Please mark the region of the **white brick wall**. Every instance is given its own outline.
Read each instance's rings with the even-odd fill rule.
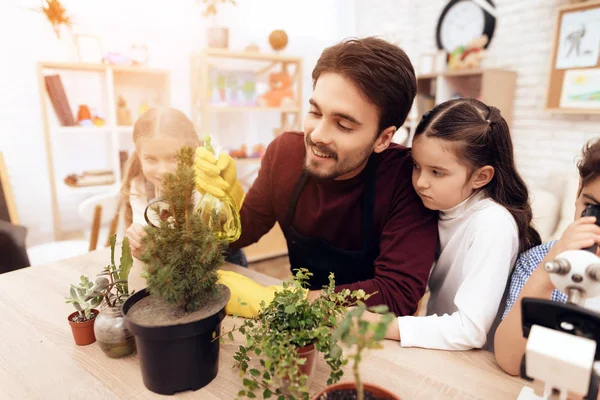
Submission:
[[[600,116],[550,114],[543,110],[554,29],[556,7],[567,4],[567,0],[495,0],[498,16],[495,33],[483,66],[512,69],[518,73],[513,126],[512,132],[518,167],[529,184],[546,181],[555,171],[575,175],[574,161],[579,154],[582,146],[587,140],[600,136]],[[435,31],[438,19],[447,1],[443,0],[379,0],[375,2],[368,0],[356,0],[357,35],[362,36],[377,35],[397,43],[407,52],[416,67],[420,54],[435,51]]]

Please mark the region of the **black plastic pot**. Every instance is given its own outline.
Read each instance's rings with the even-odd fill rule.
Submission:
[[[215,378],[218,372],[219,350],[219,340],[212,340],[220,335],[221,322],[225,316],[224,308],[217,313],[205,319],[184,324],[178,325],[158,327],[148,327],[137,325],[127,318],[127,312],[133,305],[150,294],[144,289],[130,296],[123,305],[126,327],[134,336],[140,361],[143,382],[148,389],[158,394],[171,395],[180,391],[197,390],[205,386]]]

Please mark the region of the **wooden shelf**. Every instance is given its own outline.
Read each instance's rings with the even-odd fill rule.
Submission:
[[[213,57],[259,61],[281,62],[294,63],[301,63],[302,58],[283,54],[271,53],[249,52],[233,52],[228,50],[218,49],[208,49],[204,51],[205,56]]]
[[[600,109],[591,109],[569,108],[547,108],[546,106],[545,110],[551,113],[560,114],[600,114]]]
[[[239,113],[252,112],[269,112],[292,113],[299,113],[301,109],[297,108],[268,107],[252,106],[227,106],[210,105],[206,106],[209,112],[225,113],[234,113],[241,112]]]
[[[117,126],[117,131],[120,133],[126,133],[130,134],[133,132],[134,126],[132,125],[130,126]]]
[[[511,127],[514,110],[514,101],[517,75],[515,71],[496,68],[484,68],[482,69],[471,69],[448,71],[430,74],[424,74],[417,77],[417,94],[415,102],[416,115],[420,116],[439,104],[458,97],[469,97],[476,98],[488,105],[497,107],[510,127]],[[415,129],[411,129],[411,139]]]
[[[87,63],[51,62],[42,61],[37,63],[37,78],[45,142],[48,176],[49,174],[54,239],[59,241],[63,237],[62,214],[76,212],[72,209],[66,209],[60,206],[60,197],[78,194],[90,194],[110,190],[118,190],[122,182],[121,149],[130,151],[131,145],[122,146],[124,134],[131,136],[134,126],[120,126],[116,124],[117,102],[119,96],[125,98],[128,104],[137,104],[143,101],[165,106],[170,106],[170,72],[165,69],[149,68],[141,66],[117,65],[99,63]],[[53,152],[54,140],[66,135],[79,138],[106,139],[112,155],[108,163],[114,175],[114,181],[93,186],[75,187],[64,184],[62,175],[57,177]],[[51,122],[51,114],[57,114],[47,88],[46,77],[52,74],[59,75],[69,105],[80,103],[76,95],[71,95],[69,91],[80,94],[80,98],[85,98],[90,91],[97,91],[97,106],[107,118],[104,126],[62,126],[58,123]],[[94,83],[94,89],[88,86],[88,82]],[[72,80],[72,85],[67,84],[66,80]],[[62,139],[56,145],[62,145]],[[94,149],[88,149],[91,155]],[[154,99],[156,93],[160,98]],[[79,85],[78,80],[85,83]],[[131,115],[134,119],[139,116]]]
[[[476,69],[454,70],[450,70],[438,73],[428,74],[421,74],[417,76],[417,79],[434,79],[440,77],[451,77],[470,76],[483,75],[484,73],[497,72],[511,72],[506,70],[495,68],[495,69],[492,68],[488,69]]]
[[[110,127],[105,125],[101,127],[95,126],[91,127],[83,126],[70,126],[62,127],[64,126],[50,128],[52,131],[61,134],[97,134],[99,133],[104,134],[110,132]]]
[[[260,164],[262,160],[261,158],[234,158],[236,165],[245,165],[256,164]]]
[[[99,63],[78,63],[56,62],[39,62],[39,67],[46,69],[68,70],[79,71],[90,71],[103,72],[110,69],[115,72],[129,72],[148,73],[163,74],[167,73],[168,70],[152,68],[121,65],[115,65]]]
[[[82,194],[95,194],[113,190],[118,190],[118,185],[115,183],[111,183],[103,185],[79,186],[72,186],[68,185],[63,182],[61,186],[66,190],[67,190]]]

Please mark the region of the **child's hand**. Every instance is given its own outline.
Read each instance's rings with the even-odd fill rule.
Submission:
[[[596,217],[583,217],[570,224],[557,243],[553,246],[552,251],[554,257],[563,252],[569,250],[578,250],[587,248],[596,244],[600,244],[600,226],[595,225]]]
[[[126,231],[126,236],[128,237],[133,257],[139,258],[141,254],[142,247],[141,242],[146,233],[142,225],[134,223]]]
[[[560,253],[570,250],[579,250],[587,248],[596,243],[600,244],[600,227],[595,224],[596,217],[584,217],[578,219],[568,226],[557,243],[553,246],[539,266],[533,273],[530,279],[545,290],[551,292],[555,287],[551,280],[548,272],[546,272],[543,266],[548,262],[556,259]]]

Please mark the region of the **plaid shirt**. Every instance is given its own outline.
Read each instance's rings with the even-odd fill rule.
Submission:
[[[516,263],[512,277],[503,318],[504,319],[514,304],[521,292],[527,280],[542,261],[556,241],[551,241],[532,248],[520,255]],[[550,300],[560,302],[565,302],[567,298],[566,295],[556,289],[554,289]]]

